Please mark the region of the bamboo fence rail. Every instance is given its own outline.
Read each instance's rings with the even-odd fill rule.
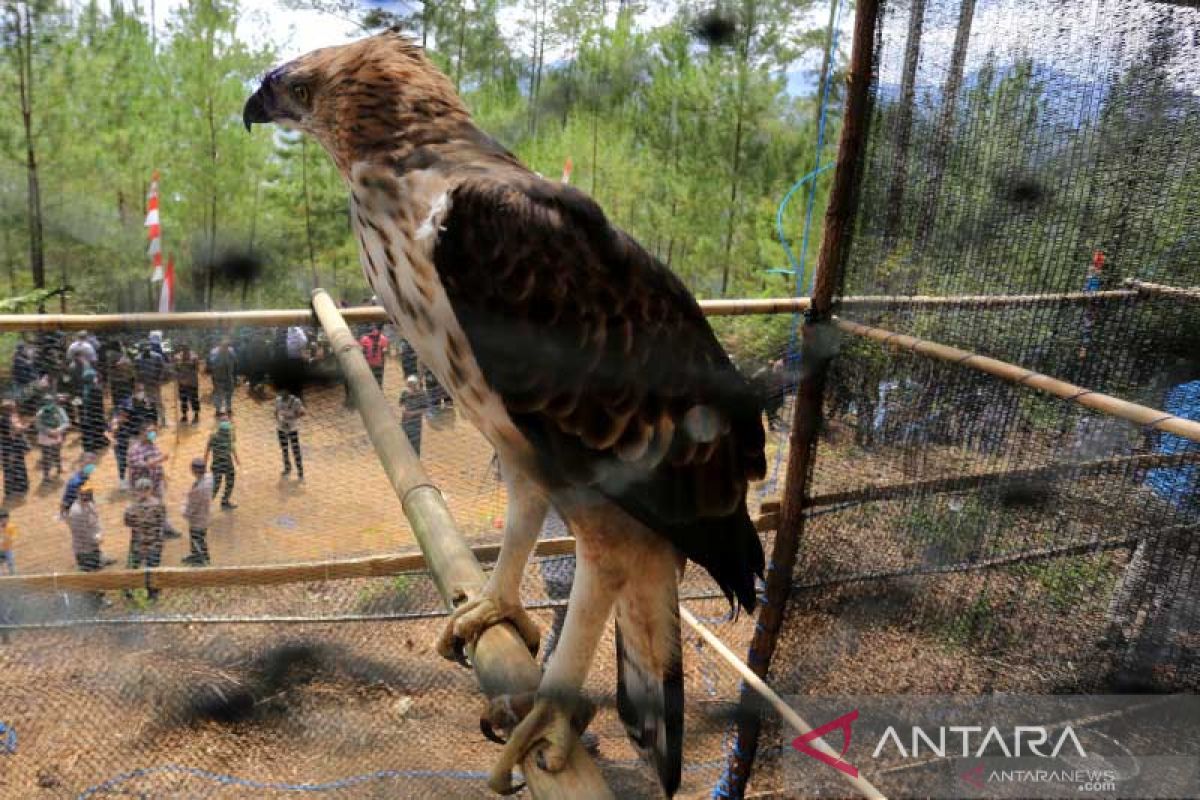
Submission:
[[[486,578],[474,555],[463,540],[439,490],[433,486],[420,461],[411,448],[367,364],[365,357],[330,296],[322,288],[313,292],[313,308],[333,348],[372,443],[407,517],[448,610],[479,594]],[[513,627],[506,623],[487,628],[473,645],[468,646],[468,656],[482,690],[489,697],[535,691],[541,681],[541,669]],[[538,752],[532,751],[522,760],[523,775],[534,798],[613,798],[594,762],[576,740],[563,770],[551,773],[538,766]]]
[[[880,342],[884,345],[909,350],[918,354],[984,372],[1016,384],[1041,391],[1104,414],[1185,438],[1200,443],[1200,423],[1155,409],[1091,390],[997,359],[903,334],[838,318],[832,321],[840,331]]]
[[[104,591],[143,588],[170,589],[202,589],[241,586],[266,586],[303,582],[391,576],[403,572],[420,571],[429,568],[423,553],[415,552],[324,561],[198,568],[162,567],[146,570],[107,570],[96,572],[36,573],[0,577],[0,592],[12,590],[53,591]],[[534,554],[540,556],[574,554],[574,537],[538,540]],[[488,544],[470,548],[476,559],[485,562],[495,561],[500,548],[499,544]]]
[[[218,312],[214,311],[161,313],[145,312],[122,314],[0,314],[0,332],[58,330],[110,331],[191,328],[213,328],[230,329],[242,326],[283,326],[312,324],[312,310],[300,308]],[[1034,305],[1076,304],[1134,298],[1150,292],[1145,286],[1191,298],[1199,290],[1177,289],[1133,282],[1134,288],[1102,291],[1034,294],[926,296],[922,295],[867,295],[842,297],[837,301],[842,308],[973,308],[984,309]],[[701,310],[708,316],[724,316],[797,313],[809,310],[813,305],[810,297],[783,297],[779,298],[713,299],[700,301]],[[352,324],[384,323],[389,321],[384,308],[376,306],[359,306],[340,310],[343,317]]]
[[[842,585],[899,578],[967,573],[1079,555],[1090,555],[1135,546],[1145,534],[1132,534],[1091,541],[1022,551],[975,561],[941,565],[922,565],[898,570],[858,573],[805,584],[796,584],[793,588],[797,591],[808,591]],[[1196,525],[1186,526],[1173,526],[1172,531],[1200,527]]]
[[[1162,296],[1190,300],[1200,301],[1200,286],[1192,287],[1175,287],[1162,284],[1141,281],[1130,279],[1125,283],[1139,294],[1144,295]]]
[[[1100,473],[1125,469],[1150,469],[1158,467],[1171,467],[1200,461],[1200,452],[1171,454],[1140,454],[1077,462],[1060,462],[1039,467],[993,471],[860,488],[811,496],[808,501],[809,509],[889,500],[915,494],[954,493],[983,487],[993,484],[1000,486],[1035,480],[1073,479]],[[769,531],[778,528],[780,503],[778,499],[767,499],[760,504],[760,516],[754,520],[758,531]]]

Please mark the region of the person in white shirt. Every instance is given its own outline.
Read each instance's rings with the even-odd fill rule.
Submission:
[[[288,359],[304,359],[306,354],[306,349],[308,345],[308,338],[303,329],[299,326],[291,326],[287,329],[286,342],[286,350]]]
[[[94,367],[98,358],[96,350],[92,343],[88,340],[88,335],[86,331],[81,330],[76,335],[75,340],[69,346],[67,350],[66,355],[68,362],[73,361],[76,353],[81,352],[85,360],[88,365]]]
[[[289,443],[295,462],[299,481],[304,482],[304,471],[298,429],[300,419],[307,413],[301,399],[286,388],[281,388],[276,400],[275,409],[275,417],[277,425],[277,438],[281,451],[284,467],[281,475],[285,477],[291,473],[291,462],[289,458]]]

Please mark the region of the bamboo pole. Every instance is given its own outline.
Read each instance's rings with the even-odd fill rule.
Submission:
[[[463,540],[439,490],[433,486],[420,461],[405,438],[354,337],[329,295],[322,288],[313,291],[313,308],[351,388],[351,394],[372,443],[408,519],[448,610],[477,595],[486,581],[482,568]],[[541,677],[540,668],[513,627],[506,623],[487,628],[467,652],[482,690],[489,697],[537,690]],[[563,770],[551,774],[537,766],[537,752],[530,752],[522,762],[523,773],[534,798],[613,798],[595,764],[576,740]]]
[[[1062,462],[1034,468],[1015,469],[929,479],[917,481],[861,488],[812,496],[808,502],[809,508],[884,501],[914,494],[933,494],[958,492],[998,484],[1047,479],[1073,478],[1122,469],[1149,469],[1159,467],[1170,467],[1200,461],[1200,452],[1172,454],[1141,454],[1078,462]],[[760,516],[754,521],[759,531],[776,530],[779,522],[780,501],[767,499],[760,504]]]
[[[866,295],[841,297],[838,303],[842,309],[879,308],[964,308],[971,310],[1048,305],[1077,305],[1103,301],[1132,299],[1138,297],[1138,292],[1130,289],[1092,292],[1079,292],[1000,295],[956,295],[942,296],[920,295]]]
[[[106,331],[213,327],[227,329],[243,326],[282,326],[311,324],[313,320],[311,309],[266,309],[250,311],[105,314],[0,314],[0,331],[80,330]],[[898,308],[963,308],[980,310],[1035,305],[1077,304],[1134,298],[1148,291],[1131,288],[1090,293],[1080,292],[1013,295],[959,295],[943,296],[867,295],[843,297],[838,302],[845,309]],[[699,301],[702,311],[709,316],[802,313],[812,308],[812,299],[805,297],[717,299]],[[386,312],[379,306],[361,306],[341,310],[343,317],[352,324],[383,323],[389,321]],[[1189,296],[1193,290],[1172,290]]]
[[[1190,300],[1200,300],[1200,286],[1192,287],[1175,287],[1167,285],[1128,279],[1125,284],[1141,295],[1164,296]]]
[[[1004,361],[907,335],[842,319],[835,319],[836,326],[842,331],[880,342],[885,345],[909,350],[918,354],[984,372],[1019,385],[1035,389],[1101,413],[1200,443],[1200,423],[1155,409],[1084,388]]]
[[[312,309],[267,309],[249,311],[106,314],[0,315],[0,331],[84,330],[95,331],[115,331],[140,329],[215,328],[230,329],[242,326],[276,326],[305,325],[314,323]],[[344,319],[354,324],[387,321],[386,313],[382,308],[374,306],[348,308],[342,311]]]
[[[198,568],[182,567],[161,567],[149,570],[108,570],[96,572],[36,573],[0,577],[0,593],[10,590],[41,591],[104,591],[142,588],[171,589],[203,589],[239,586],[268,586],[303,582],[391,576],[403,572],[426,570],[426,557],[420,552],[405,553],[313,562]],[[574,537],[538,540],[535,550],[537,556],[574,554]],[[496,560],[500,547],[498,543],[474,546],[471,551],[478,560],[488,562]]]
[[[746,661],[757,677],[766,678],[776,649],[791,589],[798,548],[804,529],[807,491],[816,455],[828,365],[837,351],[829,323],[833,299],[840,291],[844,266],[848,253],[871,105],[870,90],[875,29],[879,12],[879,0],[859,0],[856,9],[843,127],[827,210],[811,309],[803,327],[801,358],[802,369],[793,415],[780,524],[767,568],[765,600],[761,606]],[[724,773],[713,796],[740,798],[745,792],[759,744],[762,720],[750,686],[743,681],[739,699],[740,711],[736,735]]]
[[[789,724],[802,735],[811,733],[814,729],[765,682],[714,634],[687,609],[680,606],[679,612],[682,620],[690,627],[719,655],[738,672],[747,685],[761,697]],[[874,800],[885,800],[884,795],[874,786],[864,778],[839,771],[840,775],[862,796]],[[842,756],[826,743],[823,738],[818,737],[809,743],[816,749],[835,760],[840,760]]]
[[[1125,535],[1094,541],[1023,551],[976,561],[932,566],[922,565],[899,570],[861,573],[804,584],[796,584],[793,588],[797,591],[807,591],[855,583],[876,581],[904,577],[916,577],[965,573],[1073,556],[1088,555],[1135,546],[1141,539],[1142,535]]]

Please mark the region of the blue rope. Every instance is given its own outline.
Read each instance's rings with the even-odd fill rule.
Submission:
[[[829,32],[830,45],[829,56],[824,68],[821,106],[818,121],[815,165],[813,170],[800,178],[787,192],[778,207],[775,222],[777,235],[795,275],[795,296],[802,296],[804,289],[804,274],[815,206],[816,178],[836,165],[836,162],[821,164],[828,118],[833,68],[836,59],[839,36],[838,21],[841,15],[842,0],[832,0],[833,10]],[[789,245],[784,229],[784,214],[794,194],[805,185],[809,187],[800,255],[798,261]],[[800,315],[794,314],[785,359],[789,374],[796,374],[800,357],[798,346]],[[764,497],[776,489],[782,461],[782,447],[777,447],[771,477],[760,489],[760,496]],[[810,297],[814,289],[817,269],[815,265],[810,276],[807,291]]]
[[[168,773],[188,775],[213,781],[226,786],[235,786],[243,788],[289,792],[320,792],[333,791],[375,780],[402,778],[438,778],[460,780],[488,780],[489,774],[485,772],[417,770],[382,770],[323,783],[296,784],[261,782],[179,765],[166,765],[133,770],[116,776],[85,790],[77,798],[82,800],[131,780],[158,773]]]
[[[772,272],[796,275],[798,284],[803,274],[804,262],[806,256],[812,207],[811,201],[808,206],[807,216],[799,263],[790,247],[784,229],[784,213],[794,194],[818,176],[837,164],[833,162],[820,166],[820,144],[818,144],[818,166],[802,177],[788,190],[777,209],[776,220],[776,231],[792,270],[767,270]],[[824,114],[822,114],[819,125],[819,138],[823,138],[824,122]],[[815,183],[812,183],[813,193],[815,193]]]
[[[206,779],[223,785],[266,791],[299,792],[320,792],[335,791],[375,780],[394,779],[439,779],[485,781],[489,778],[489,773],[480,771],[432,770],[382,770],[322,783],[297,784],[262,782],[180,765],[164,765],[133,770],[120,774],[82,792],[76,800],[84,800],[96,794],[113,789],[123,783],[157,773],[179,774]],[[684,772],[698,772],[722,765],[723,759],[708,761],[684,766]],[[614,761],[610,763],[620,766],[629,766],[643,763],[638,759]]]

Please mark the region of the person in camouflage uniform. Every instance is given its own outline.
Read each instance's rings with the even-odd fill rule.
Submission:
[[[236,478],[236,467],[240,465],[236,447],[236,438],[229,412],[222,411],[219,415],[217,427],[209,437],[205,453],[206,463],[211,457],[211,468],[213,483],[212,495],[214,499],[221,490],[224,481],[224,491],[221,503],[222,510],[232,510],[238,506],[230,501]]]
[[[148,478],[140,478],[135,483],[136,496],[134,501],[126,510],[124,516],[124,524],[131,529],[131,537],[128,560],[128,569],[154,569],[161,563],[166,515],[163,501],[155,494],[153,482]],[[149,600],[156,600],[159,590],[150,586],[147,590]]]

